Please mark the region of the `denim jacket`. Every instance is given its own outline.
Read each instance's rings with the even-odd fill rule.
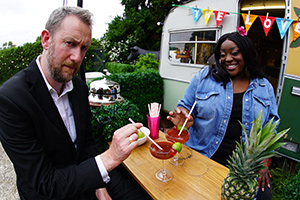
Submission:
[[[218,149],[225,135],[232,109],[233,103],[233,90],[232,81],[228,82],[225,89],[221,82],[216,82],[214,78],[210,75],[206,77],[209,70],[208,67],[198,72],[194,77],[187,88],[184,97],[179,101],[178,106],[184,107],[190,110],[194,102],[198,101],[192,113],[194,120],[194,124],[189,128],[190,138],[185,144],[210,158]],[[248,135],[250,131],[253,121],[261,110],[263,110],[262,123],[264,126],[273,116],[275,121],[279,119],[273,88],[266,78],[257,78],[252,80],[251,80],[248,88],[244,94],[243,98],[242,121]],[[241,138],[245,139],[244,131]]]

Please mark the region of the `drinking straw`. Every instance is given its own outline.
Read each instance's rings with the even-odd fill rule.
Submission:
[[[197,102],[198,101],[195,101],[186,119],[178,135],[179,137],[181,135],[182,131],[183,131],[186,124],[195,106]]]
[[[158,113],[159,115],[161,108],[161,104],[159,104]]]
[[[149,134],[147,134],[143,132],[144,134],[145,135],[146,135],[149,140],[154,144],[161,150],[163,150],[163,148],[158,145],[154,140],[151,139],[153,138],[150,138]],[[130,117],[129,120],[132,124],[136,124],[135,123]],[[139,128],[138,130],[142,132]]]
[[[160,113],[161,105],[161,104],[155,102],[153,103],[148,104],[148,108],[150,117],[158,117]]]

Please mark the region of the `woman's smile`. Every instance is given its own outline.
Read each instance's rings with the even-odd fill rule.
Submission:
[[[237,44],[230,40],[225,40],[222,44],[220,50],[220,57],[221,63],[225,70],[227,71],[231,78],[235,78],[241,75],[244,76],[245,72],[244,60],[242,55]]]

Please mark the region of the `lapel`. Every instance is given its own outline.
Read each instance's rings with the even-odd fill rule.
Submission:
[[[73,85],[74,87],[72,91],[70,92],[69,93],[69,99],[73,113],[75,123],[76,133],[77,137],[75,143],[77,144],[77,148],[80,148],[80,143],[77,141],[81,141],[81,130],[80,121],[81,123],[80,106],[81,106],[80,103],[79,99],[81,95],[79,90],[77,90],[76,82],[73,78]]]
[[[63,134],[72,142],[68,132],[65,126],[57,108],[49,92],[47,87],[35,61],[37,59],[34,59],[26,69],[27,73],[27,80],[31,85],[30,92],[35,99],[49,119],[49,120],[55,127],[59,129],[62,134]]]

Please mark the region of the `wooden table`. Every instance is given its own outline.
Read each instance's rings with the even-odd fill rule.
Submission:
[[[186,161],[180,166],[171,165],[167,159],[165,162],[165,167],[172,172],[174,176],[172,180],[164,183],[156,179],[155,174],[158,170],[162,168],[162,161],[153,157],[150,153],[149,147],[151,143],[149,140],[144,144],[137,147],[123,163],[126,168],[146,191],[150,194],[153,199],[166,200],[176,199],[177,200],[183,199],[188,200],[192,199],[203,200],[221,199],[221,185],[228,172],[229,169],[213,161],[199,153],[183,145],[182,153]],[[160,139],[164,139],[164,133],[160,132]]]

